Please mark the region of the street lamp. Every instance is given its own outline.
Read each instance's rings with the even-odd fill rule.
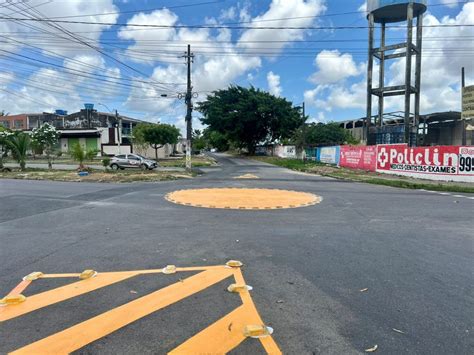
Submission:
[[[115,112],[116,123],[115,126],[117,129],[117,140],[118,150],[118,154],[121,154],[121,148],[120,144],[121,138],[121,120],[118,114],[117,108],[113,111],[106,105],[102,103],[99,103],[97,104],[104,107],[111,113]]]

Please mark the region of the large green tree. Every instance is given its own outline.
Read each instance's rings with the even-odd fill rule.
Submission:
[[[207,100],[198,104],[198,111],[203,114],[202,123],[208,126],[210,130],[221,133],[238,148],[247,148],[249,154],[254,154],[256,145],[262,142],[274,142],[291,137],[296,129],[302,125],[304,121],[299,108],[293,107],[292,103],[283,98],[276,97],[268,93],[252,87],[248,88],[237,86],[231,86],[227,89],[215,91],[207,97]]]
[[[133,138],[134,142],[140,145],[149,144],[155,151],[155,159],[158,160],[158,149],[162,147],[166,144],[176,144],[180,135],[179,129],[172,125],[166,124],[154,124],[140,123],[133,131]]]
[[[309,145],[329,145],[352,144],[356,144],[360,142],[353,138],[350,132],[340,127],[338,123],[332,122],[327,124],[319,123],[312,123],[298,129],[293,136],[292,141],[295,145],[300,146],[304,144]]]

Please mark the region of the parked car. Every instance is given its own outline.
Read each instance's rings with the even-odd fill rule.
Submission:
[[[143,170],[150,170],[154,169],[159,166],[156,161],[148,159],[140,155],[136,154],[121,154],[115,156],[111,159],[110,166],[113,170],[123,169],[128,168],[139,168]]]

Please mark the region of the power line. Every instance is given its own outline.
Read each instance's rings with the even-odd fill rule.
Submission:
[[[158,29],[190,29],[218,29],[241,30],[342,30],[365,29],[370,27],[366,25],[362,26],[261,26],[257,27],[247,26],[238,26],[210,25],[163,25],[145,24],[123,23],[101,22],[81,21],[59,20],[54,20],[43,18],[20,18],[0,16],[0,19],[16,21],[29,21],[53,23],[82,24],[127,27],[153,28]],[[446,28],[469,27],[474,27],[474,24],[439,24],[437,25],[423,25],[423,28]],[[404,28],[407,26],[401,25],[393,25],[385,27],[388,29],[393,28]]]

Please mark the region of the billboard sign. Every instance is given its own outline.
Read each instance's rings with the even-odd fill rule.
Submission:
[[[333,146],[331,147],[325,147],[319,148],[319,161],[324,163],[333,164],[339,164],[340,148],[339,146]]]
[[[376,146],[340,146],[340,160],[339,165],[342,167],[375,171],[376,163],[377,150]]]
[[[448,146],[420,147],[412,148],[402,145],[377,145],[377,170],[378,172],[436,180],[474,182],[474,146]]]
[[[462,119],[470,119],[474,118],[474,85],[470,85],[472,86],[467,86],[463,88],[462,89]]]

